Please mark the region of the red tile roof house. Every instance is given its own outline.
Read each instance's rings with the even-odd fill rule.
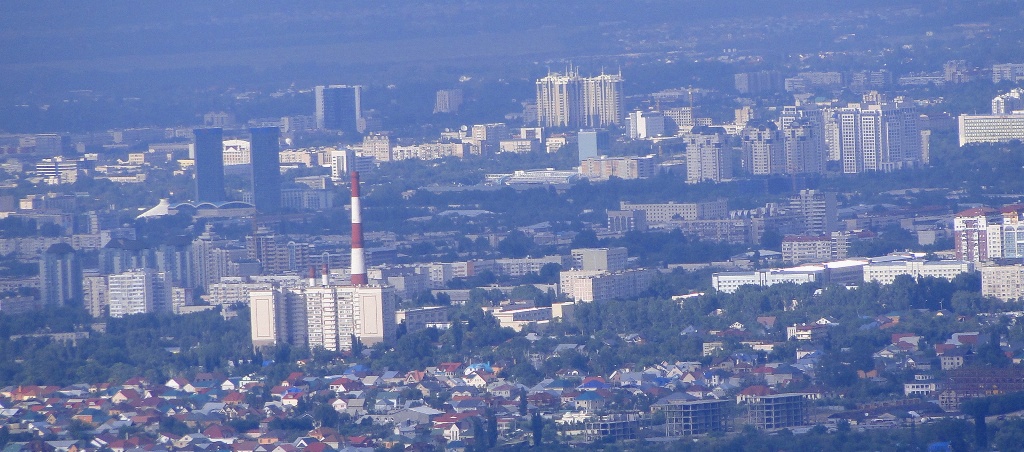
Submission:
[[[445,362],[440,364],[436,367],[437,371],[441,373],[450,378],[453,378],[459,376],[459,371],[462,367],[462,363]]]
[[[740,404],[753,402],[758,400],[763,396],[775,394],[776,392],[766,386],[760,385],[752,385],[742,390],[737,396],[737,403]]]

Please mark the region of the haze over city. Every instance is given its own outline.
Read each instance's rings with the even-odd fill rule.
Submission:
[[[0,6],[0,412],[0,446],[6,450],[388,451],[469,450],[1019,450],[1024,432],[1024,199],[1024,4],[1018,1],[727,1],[437,1],[413,2],[18,2]]]

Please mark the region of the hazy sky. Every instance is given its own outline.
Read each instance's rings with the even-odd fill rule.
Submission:
[[[955,26],[963,22],[997,24],[979,35],[984,39],[1021,28],[1021,1],[1012,0],[853,0],[840,3],[815,0],[531,0],[338,1],[318,0],[296,2],[187,0],[171,2],[42,0],[0,2],[0,129],[21,130],[57,113],[39,111],[69,101],[69,92],[89,89],[110,97],[105,111],[135,118],[153,109],[148,105],[126,112],[123,98],[139,97],[159,105],[209,97],[202,92],[223,93],[225,86],[274,90],[294,84],[300,88],[322,83],[446,85],[465,74],[527,80],[550,68],[559,69],[570,61],[584,64],[584,72],[629,65],[636,54],[655,61],[667,52],[697,52],[710,59],[730,48],[765,58],[766,65],[791,63],[794,54],[827,50],[880,50],[913,42],[916,58],[887,62],[914,65],[906,70],[930,70],[936,61],[968,56],[985,65],[1020,53],[1016,32],[1002,44],[968,48],[964,33],[977,28]],[[75,122],[83,113],[68,108],[63,118],[43,128]],[[652,77],[671,76],[662,68],[648,69]],[[853,64],[884,64],[870,59],[851,60]],[[629,69],[631,83],[637,80],[638,69]],[[179,105],[183,111],[208,107]],[[922,47],[926,31],[935,33]],[[38,118],[26,116],[29,107]]]

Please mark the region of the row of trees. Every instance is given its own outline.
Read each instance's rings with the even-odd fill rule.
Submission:
[[[156,382],[200,371],[256,370],[250,339],[248,314],[244,312],[233,320],[224,320],[213,311],[182,316],[147,314],[107,320],[105,332],[91,331],[92,318],[81,308],[61,307],[23,314],[0,316],[0,385],[17,384],[66,385],[70,383],[120,381],[139,374]],[[88,332],[88,336],[74,341],[59,341],[44,337],[11,338],[17,335],[72,331]]]

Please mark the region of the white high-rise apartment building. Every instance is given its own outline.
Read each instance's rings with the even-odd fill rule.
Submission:
[[[825,129],[820,124],[816,124],[809,120],[802,119],[791,122],[781,130],[787,173],[824,173],[826,169],[826,161],[828,157],[828,151],[823,134]]]
[[[582,79],[584,112],[584,127],[603,127],[622,124],[624,115],[622,86],[623,80],[621,74],[602,74],[597,76]]]
[[[501,141],[511,138],[511,133],[505,123],[493,123],[489,124],[476,124],[471,127],[469,141],[475,144],[479,150],[478,154],[485,155],[489,155],[494,154],[500,151],[500,145]]]
[[[614,247],[610,248],[580,248],[571,250],[574,268],[586,271],[595,271],[616,272],[625,270],[627,266],[628,256],[628,250],[624,247]]]
[[[583,108],[580,78],[577,71],[570,70],[565,74],[555,73],[547,75],[536,82],[537,92],[538,125],[545,127],[578,127],[582,124],[581,119]]]
[[[774,123],[760,123],[756,124],[748,124],[741,132],[744,162],[747,171],[754,175],[763,175],[782,174],[786,173],[786,153],[778,130]]]
[[[271,288],[251,291],[249,297],[252,342],[255,348],[287,344],[294,346],[305,347],[307,339],[306,301],[301,292],[292,290],[282,290],[278,288]]]
[[[151,269],[139,269],[107,276],[107,292],[109,303],[109,316],[116,318],[123,317],[127,315],[140,314],[168,310],[171,296],[171,289],[168,283],[165,273],[155,271]]]
[[[547,127],[602,127],[610,125],[618,125],[623,122],[622,79],[621,74],[604,74],[594,77],[581,77],[577,68],[570,68],[564,73],[550,73],[536,81],[538,126]]]
[[[923,148],[917,108],[904,99],[898,98],[890,103],[881,96],[873,92],[865,95],[865,102],[860,104],[850,104],[844,108],[840,108],[835,114],[838,131],[839,149],[843,172],[849,174],[871,171],[891,171],[921,163]]]
[[[780,116],[778,123],[785,155],[785,165],[787,173],[824,173],[826,161],[830,159],[827,132],[827,128],[831,115],[813,106],[785,106]],[[838,150],[836,159],[838,161]]]
[[[314,347],[321,345],[326,349],[335,351],[351,349],[353,336],[365,345],[369,346],[377,343],[390,341],[395,338],[396,331],[395,318],[396,302],[394,290],[389,286],[330,287],[308,288],[306,292],[307,324],[310,331],[309,346]],[[322,344],[314,343],[313,331],[319,329]],[[314,322],[313,314],[320,314],[322,323]]]
[[[980,267],[982,287],[982,295],[986,297],[994,297],[1004,301],[1018,300],[1024,298],[1024,267],[1020,264],[1012,265],[988,265]]]
[[[97,273],[83,275],[83,305],[92,316],[97,318],[102,317],[107,313],[107,308],[109,300],[107,293],[107,281],[106,277]]]
[[[460,89],[445,89],[436,91],[436,98],[433,113],[457,113],[459,110],[463,102],[463,91]]]
[[[707,180],[718,182],[732,178],[732,160],[729,154],[730,149],[725,146],[724,130],[713,128],[694,128],[694,132],[683,135],[686,146],[687,183],[699,183]]]
[[[789,199],[789,208],[804,219],[804,232],[815,234],[828,234],[839,230],[838,207],[836,193],[832,192],[824,192],[816,190],[802,190],[797,194]]]
[[[309,287],[263,290],[250,292],[252,338],[256,347],[286,343],[293,345],[305,345],[312,349],[321,348],[331,351],[352,350],[353,337],[366,346],[395,339],[397,328],[395,321],[396,300],[394,289],[389,286],[346,286],[318,285]]]
[[[208,230],[193,240],[190,252],[192,263],[192,280],[195,286],[208,290],[211,285],[219,282],[223,276],[231,276],[232,251],[225,248],[227,241]]]
[[[694,115],[694,109],[691,107],[678,107],[663,110],[663,114],[666,119],[666,128],[672,130],[678,135],[689,132],[695,124]]]

